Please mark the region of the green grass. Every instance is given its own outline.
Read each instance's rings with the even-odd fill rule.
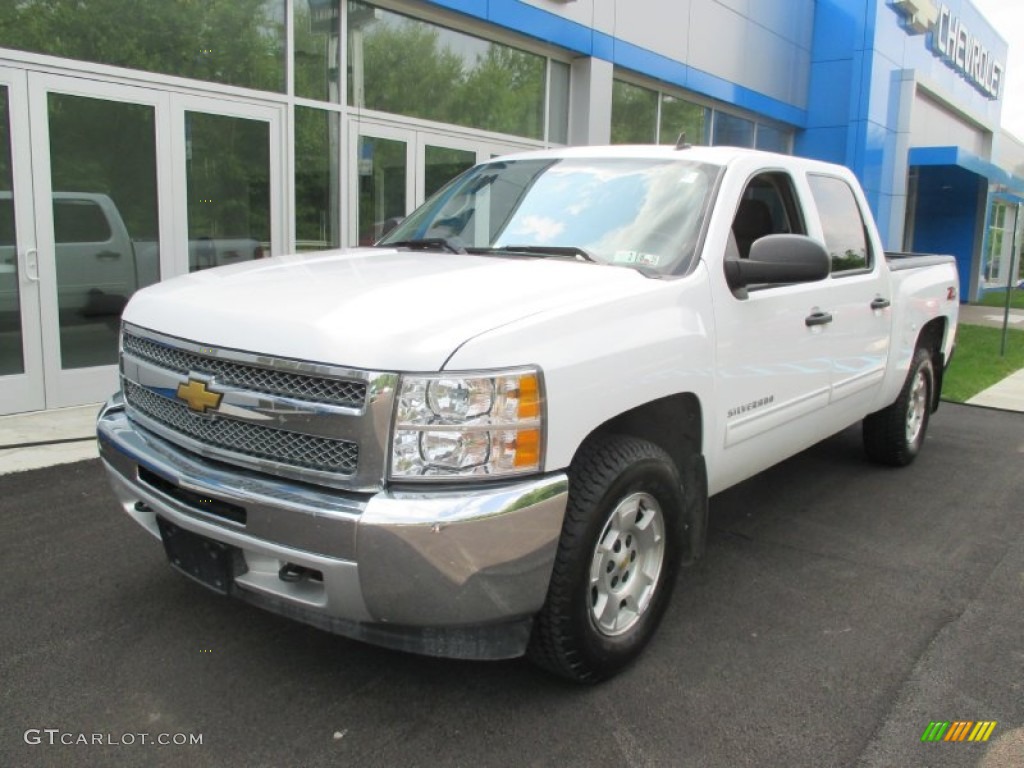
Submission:
[[[1007,333],[1006,356],[1000,357],[1002,329],[968,325],[959,325],[956,350],[943,382],[943,399],[958,402],[964,402],[978,393],[1024,367],[1024,331],[1010,329]]]
[[[1001,308],[1005,306],[1006,294],[1005,290],[999,291],[990,291],[984,294],[979,304],[985,306]],[[1020,289],[1013,289],[1011,292],[1011,302],[1010,307],[1018,309],[1024,309],[1024,290]]]

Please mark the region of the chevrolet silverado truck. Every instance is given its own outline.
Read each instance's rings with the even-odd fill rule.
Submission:
[[[583,683],[607,678],[636,657],[655,631],[684,565],[703,554],[709,497],[858,422],[868,458],[890,465],[909,465],[921,449],[955,342],[959,282],[952,257],[884,253],[863,193],[851,171],[831,164],[740,149],[679,147],[563,148],[505,157],[478,165],[448,184],[373,247],[279,257],[198,272],[140,290],[124,309],[120,353],[121,388],[97,417],[101,455],[123,510],[161,542],[172,565],[207,587],[329,631],[379,645],[438,656],[479,659],[528,656],[548,670]]]

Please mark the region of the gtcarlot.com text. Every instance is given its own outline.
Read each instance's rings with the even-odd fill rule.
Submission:
[[[194,746],[203,744],[203,734],[185,733],[93,733],[66,731],[56,728],[31,728],[24,731],[24,742],[29,745],[68,746],[127,746],[146,745],[169,746]]]

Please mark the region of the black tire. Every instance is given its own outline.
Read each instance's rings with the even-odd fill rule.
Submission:
[[[915,352],[907,378],[896,401],[886,408],[866,417],[863,422],[863,441],[866,454],[872,461],[892,466],[906,466],[916,458],[924,442],[932,408],[935,385],[935,373],[930,352],[924,348],[918,348]]]
[[[658,626],[668,604],[677,577],[687,523],[684,494],[679,474],[670,457],[660,448],[644,440],[620,436],[596,436],[583,445],[569,468],[569,500],[546,602],[536,618],[527,656],[544,669],[578,682],[595,683],[616,673],[640,653]]]

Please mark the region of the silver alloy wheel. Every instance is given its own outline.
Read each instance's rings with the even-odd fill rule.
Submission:
[[[649,494],[640,492],[632,494],[620,500],[610,515],[594,550],[590,572],[590,616],[597,630],[608,637],[622,635],[635,626],[651,603],[665,558],[665,534],[663,513],[657,500]]]
[[[919,367],[915,375],[909,395],[906,418],[906,440],[908,445],[915,445],[920,437],[923,426],[928,405],[928,378],[924,369]]]

